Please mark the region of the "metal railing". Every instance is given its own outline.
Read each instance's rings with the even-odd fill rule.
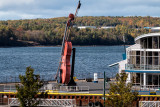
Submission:
[[[147,65],[133,64],[126,64],[125,66],[126,70],[160,70],[160,65]]]
[[[16,86],[14,85],[4,85],[4,92],[16,92]]]
[[[134,90],[143,91],[155,91],[160,90],[160,85],[144,85],[146,86],[142,85],[135,85],[131,88]]]
[[[2,75],[0,79],[0,83],[19,83],[20,81],[19,76],[15,75],[10,76],[12,75],[8,76],[6,76]],[[46,81],[55,81],[54,76],[54,74],[51,75],[47,74],[45,75],[40,75],[40,79]],[[22,74],[20,75],[24,75],[26,74]]]
[[[2,93],[0,96],[0,104],[4,103],[3,102]]]
[[[139,107],[160,107],[160,101],[139,101]]]
[[[41,106],[45,107],[49,106],[50,107],[76,107],[76,100],[74,99],[38,99],[36,100],[40,103],[36,106]],[[20,102],[19,101],[17,98],[9,98],[8,101],[8,105],[11,106],[20,106]]]
[[[44,86],[40,89],[38,90],[41,92],[47,92],[45,91],[54,92],[59,92],[57,93],[66,92],[86,92],[84,93],[88,92],[89,94],[89,86],[54,86],[53,84],[49,84]],[[14,85],[3,85],[4,89],[3,91],[6,92],[16,92],[17,90],[16,91],[16,86]]]
[[[82,92],[86,91],[89,92],[89,86],[60,86],[60,91],[74,92]]]

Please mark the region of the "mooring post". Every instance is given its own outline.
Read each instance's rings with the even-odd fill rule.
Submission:
[[[104,107],[105,107],[105,70],[104,72]]]

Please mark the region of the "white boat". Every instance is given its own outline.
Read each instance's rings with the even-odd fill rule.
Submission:
[[[120,73],[124,72],[128,74],[127,83],[131,83],[134,85],[139,86],[142,88],[150,88],[159,89],[160,85],[160,33],[151,33],[147,34],[141,35],[135,38],[135,44],[127,48],[126,49],[126,59],[123,60],[117,63],[110,65],[111,66],[116,65],[114,64],[119,64],[119,73]]]

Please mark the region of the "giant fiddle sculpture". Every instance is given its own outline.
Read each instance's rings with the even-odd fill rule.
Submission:
[[[79,1],[75,14],[76,15],[70,14],[69,13],[69,18],[66,24],[64,35],[62,43],[61,56],[60,62],[58,68],[55,78],[56,80],[58,76],[58,71],[59,73],[59,77],[60,83],[64,84],[68,84],[70,80],[71,70],[70,58],[72,50],[72,44],[69,40],[70,31],[73,26],[74,21],[76,16],[77,16],[78,10],[79,10],[81,5],[80,0]]]

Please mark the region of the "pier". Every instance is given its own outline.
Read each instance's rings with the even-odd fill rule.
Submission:
[[[104,101],[104,96],[103,91],[104,93],[103,87],[103,83],[104,85],[103,79],[98,79],[98,83],[90,82],[85,81],[87,80],[82,80],[76,81],[77,85],[78,86],[67,86],[61,85],[61,86],[55,81],[50,81],[43,87],[42,87],[41,91],[48,91],[48,94],[47,101],[46,101],[42,99],[42,102],[50,102],[49,105],[50,104],[54,104],[52,102],[65,101],[67,100],[72,102],[73,101],[74,103],[69,107],[76,107],[72,105],[75,105],[79,107],[86,106],[87,106],[92,103],[92,104],[96,104],[100,105],[96,107],[103,107]],[[18,83],[10,83],[6,84],[1,84],[0,87],[0,104],[3,105],[8,105],[10,106],[16,102],[18,103],[15,95],[16,93],[15,84],[20,84]],[[153,101],[158,101],[160,100],[160,94],[158,90],[156,91],[145,91],[139,90],[139,93],[137,101],[134,101],[133,106],[136,107],[140,105],[140,104],[144,105],[150,103],[148,102],[146,101],[152,101],[151,103],[157,103]],[[105,98],[109,97],[108,90],[109,92],[109,83],[106,83],[105,94]],[[151,95],[150,92],[152,93],[156,92],[156,96],[155,94]],[[44,104],[48,104],[48,103],[41,103]],[[142,107],[146,107],[144,106],[139,106]],[[115,81],[111,81],[109,82],[113,82]],[[67,99],[65,100],[63,99]],[[106,101],[107,103],[107,100]],[[143,102],[144,101],[146,102]]]

